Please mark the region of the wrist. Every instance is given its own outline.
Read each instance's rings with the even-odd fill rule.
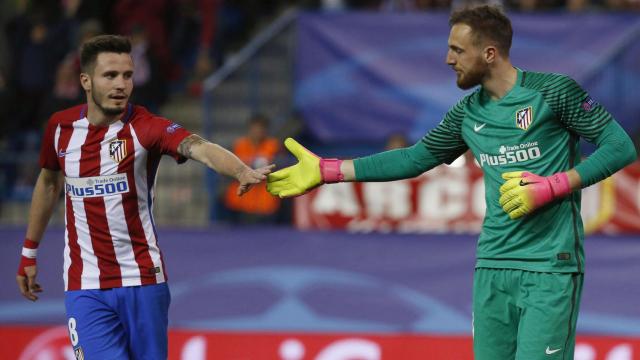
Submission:
[[[22,256],[28,259],[35,259],[37,255],[37,251],[38,249],[39,243],[31,240],[27,238],[25,238],[22,250]]]
[[[548,177],[547,179],[551,188],[552,193],[554,198],[561,198],[566,196],[572,192],[572,191],[568,175],[566,172],[559,172]]]
[[[21,254],[21,258],[18,270],[17,275],[26,276],[25,271],[25,267],[32,266],[36,265],[37,250],[39,243],[25,238]]]
[[[341,170],[341,165],[344,160],[336,159],[328,159],[320,158],[320,171],[323,183],[335,183],[344,181],[344,175]]]

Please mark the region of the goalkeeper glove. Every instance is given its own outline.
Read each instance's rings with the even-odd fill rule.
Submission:
[[[340,169],[342,160],[336,159],[324,159],[319,157],[307,149],[291,138],[287,138],[284,143],[286,148],[298,159],[298,163],[270,174],[267,179],[267,190],[272,194],[282,198],[301,195],[325,183],[333,183],[343,181],[344,177]]]
[[[547,177],[540,176],[529,172],[520,171],[503,173],[502,178],[507,181],[500,188],[501,195],[499,201],[504,211],[513,219],[519,218],[530,213],[554,200],[568,195],[571,191],[568,175],[564,172],[557,173]]]

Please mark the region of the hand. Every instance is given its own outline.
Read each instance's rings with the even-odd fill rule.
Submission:
[[[267,185],[267,190],[272,194],[282,198],[301,195],[324,183],[333,183],[343,181],[344,177],[341,171],[340,166],[343,160],[333,159],[324,159],[319,157],[307,149],[291,138],[287,138],[284,143],[286,148],[298,159],[298,163],[273,173],[268,176]]]
[[[499,201],[500,204],[506,213],[513,219],[519,218],[530,213],[554,200],[568,195],[571,191],[568,175],[563,172],[557,173],[548,177],[544,177],[527,172],[520,171],[503,173],[502,178],[507,181],[500,188],[501,195]]]
[[[248,167],[244,167],[238,174],[236,177],[240,184],[237,190],[237,195],[241,196],[248,191],[249,191],[252,185],[262,182],[266,179],[266,175],[270,173],[275,166],[274,163],[266,166],[255,169],[252,169]]]
[[[43,291],[43,290],[39,283],[36,282],[37,266],[33,260],[33,265],[29,265],[25,266],[24,257],[20,264],[16,278],[19,289],[22,295],[29,300],[36,301],[39,297],[35,294]]]

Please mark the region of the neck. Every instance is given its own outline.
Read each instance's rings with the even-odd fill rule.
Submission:
[[[501,61],[494,66],[490,71],[490,75],[483,81],[482,86],[484,90],[489,95],[492,100],[496,100],[505,96],[514,86],[517,80],[517,71],[508,60],[506,61]]]
[[[96,105],[93,101],[88,101],[87,118],[90,124],[96,126],[108,126],[119,120],[122,116],[123,112],[116,115],[108,115],[103,112],[101,108]]]

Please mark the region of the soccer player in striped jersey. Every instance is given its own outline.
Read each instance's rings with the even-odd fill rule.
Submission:
[[[237,179],[240,184],[238,195],[245,193],[251,186],[265,180],[273,165],[253,170],[230,152],[191,133],[175,123],[155,115],[128,102],[133,89],[132,77],[134,70],[129,39],[120,36],[102,35],[88,41],[81,47],[81,67],[80,82],[87,95],[87,103],[53,114],[48,123],[42,143],[40,158],[41,171],[34,189],[27,231],[17,277],[19,289],[27,299],[35,301],[42,289],[36,280],[36,257],[37,249],[61,190],[65,191],[66,223],[64,261],[65,302],[70,339],[77,358],[100,359],[165,359],[167,355],[167,327],[170,298],[164,261],[158,244],[152,211],[157,170],[162,155],[170,155],[179,163],[193,159],[220,173]]]
[[[352,160],[324,159],[317,157],[292,139],[287,139],[284,144],[300,161],[296,164],[268,175],[268,191],[281,197],[296,196],[324,183],[343,181],[387,181],[415,177],[442,163],[450,163],[470,148],[484,173],[486,214],[478,242],[473,304],[474,353],[477,360],[542,359],[573,359],[576,325],[584,274],[583,226],[580,214],[580,190],[608,177],[636,159],[636,153],[630,138],[609,113],[568,76],[525,71],[514,67],[509,58],[512,36],[511,22],[498,7],[485,5],[455,11],[450,18],[451,27],[446,61],[456,73],[458,86],[463,89],[478,88],[460,101],[447,113],[441,123],[412,146]],[[598,146],[596,150],[582,162],[578,141],[581,137]]]

